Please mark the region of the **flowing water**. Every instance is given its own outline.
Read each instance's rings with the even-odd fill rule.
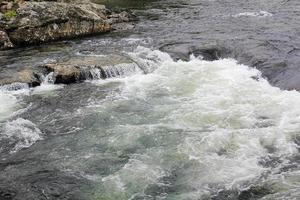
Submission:
[[[9,73],[28,65],[32,66],[57,60],[84,56],[105,57],[115,53],[131,60],[132,64],[125,63],[113,66],[106,72],[108,79],[102,79],[99,70],[91,71],[92,79],[82,83],[67,85],[53,85],[52,74],[45,77],[41,87],[31,88],[18,83],[0,88],[0,199],[22,199],[142,200],[177,200],[272,199],[300,199],[300,131],[300,93],[295,90],[282,90],[290,87],[291,82],[279,78],[293,78],[291,69],[296,75],[298,59],[297,49],[288,55],[289,46],[297,46],[299,39],[299,31],[297,27],[299,12],[297,1],[210,1],[192,0],[188,1],[145,1],[130,5],[140,17],[135,29],[119,33],[114,33],[97,37],[1,52],[1,72]],[[272,41],[276,36],[276,48],[260,45]],[[281,70],[283,66],[288,66],[287,72]],[[283,28],[290,31],[280,32]]]

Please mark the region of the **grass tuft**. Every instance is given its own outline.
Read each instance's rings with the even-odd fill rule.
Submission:
[[[16,11],[15,10],[12,10],[8,11],[4,13],[4,17],[8,20],[12,18],[17,16],[18,15]]]

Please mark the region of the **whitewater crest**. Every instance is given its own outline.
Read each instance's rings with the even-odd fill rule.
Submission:
[[[260,11],[258,12],[247,12],[239,13],[232,16],[234,17],[272,17],[273,15],[273,14],[266,11]]]
[[[266,199],[275,199],[299,195],[293,191],[299,190],[300,170],[298,166],[300,115],[300,93],[296,91],[284,91],[270,85],[261,75],[259,71],[239,63],[233,59],[222,59],[208,62],[192,55],[188,61],[179,60],[175,62],[167,53],[142,47],[126,53],[135,64],[135,68],[129,76],[116,76],[109,79],[92,81],[78,85],[62,88],[72,90],[69,94],[73,103],[66,109],[64,104],[55,105],[58,115],[51,116],[52,108],[45,114],[50,125],[39,123],[46,130],[52,130],[53,126],[57,132],[71,133],[59,138],[60,143],[49,143],[55,147],[46,150],[48,156],[58,161],[50,164],[69,175],[91,181],[92,187],[84,191],[89,199],[121,200],[132,199],[167,199],[174,200],[221,199],[228,194],[239,199],[253,191],[261,194]],[[16,116],[1,124],[0,142],[1,152],[14,153],[29,147],[40,152],[46,146],[34,144],[46,137],[33,120]],[[49,75],[45,80],[45,84],[52,84],[53,78]],[[49,104],[39,104],[38,110],[48,108]],[[32,116],[36,116],[33,110],[28,109],[27,114],[32,111]],[[66,132],[73,130],[76,121],[76,132]],[[56,98],[46,94],[46,98]],[[62,92],[57,96],[66,94]],[[18,153],[31,153],[26,151]]]
[[[30,121],[22,118],[18,118],[15,120],[9,121],[5,124],[1,133],[0,134],[0,143],[2,139],[3,140],[8,141],[6,145],[10,148],[10,153],[14,153],[24,148],[28,148],[29,147],[37,141],[42,139],[42,132],[38,129],[36,125]]]
[[[11,115],[11,109],[12,111],[14,107],[16,102],[17,102],[16,98],[14,96],[0,92],[0,121],[2,121],[4,120]]]
[[[110,97],[108,102],[101,102],[102,113],[112,113],[112,118],[120,123],[105,132],[114,133],[108,140],[109,149],[113,149],[118,152],[123,152],[128,149],[145,147],[130,156],[129,162],[122,168],[116,172],[102,179],[105,190],[100,196],[109,199],[126,199],[145,198],[150,196],[165,199],[198,199],[205,196],[218,195],[219,191],[227,190],[238,191],[245,191],[253,184],[260,182],[261,186],[272,181],[272,191],[268,197],[272,198],[273,192],[280,196],[284,185],[277,173],[282,175],[288,183],[293,181],[289,175],[280,173],[280,169],[288,166],[289,162],[298,152],[298,147],[294,139],[299,137],[300,119],[300,94],[295,91],[284,91],[272,86],[263,78],[258,70],[239,64],[235,59],[224,59],[213,61],[205,61],[192,56],[189,61],[173,61],[168,54],[140,47],[131,56],[143,66],[154,73],[132,76],[110,81],[117,81],[121,83],[119,95]],[[155,191],[172,191],[176,188],[180,193],[163,193],[155,194]],[[279,162],[273,161],[273,167],[267,164],[273,158],[277,158]],[[117,113],[113,108],[122,109],[125,114]],[[288,189],[294,190],[296,186]],[[265,181],[260,181],[263,176]]]
[[[23,102],[23,98],[26,96],[38,94],[41,95],[46,94],[63,86],[59,85],[54,85],[52,80],[51,73],[45,77],[41,85],[37,87],[33,88],[29,88],[28,84],[19,83],[15,83],[6,85],[0,87],[0,152],[6,152],[15,153],[24,148],[27,148],[34,144],[37,141],[43,139],[43,135],[39,128],[33,123],[29,120],[18,117],[22,114],[29,111],[32,105],[31,103],[27,104]]]
[[[13,116],[15,111],[16,112],[19,108],[19,99],[18,97],[23,94],[28,94],[29,90],[28,84],[16,83],[8,85],[0,86],[0,123],[3,122]]]

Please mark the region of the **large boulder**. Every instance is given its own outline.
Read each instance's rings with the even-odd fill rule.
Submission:
[[[19,3],[16,9],[8,11],[1,16],[0,23],[0,31],[5,32],[12,45],[1,44],[1,37],[0,40],[0,48],[7,48],[13,45],[17,46],[34,44],[63,39],[73,38],[81,36],[103,33],[112,30],[112,24],[117,23],[125,22],[129,21],[129,15],[125,12],[118,14],[114,14],[104,7],[106,6],[83,1],[80,3],[66,3],[51,1],[44,1],[40,2],[27,2]]]

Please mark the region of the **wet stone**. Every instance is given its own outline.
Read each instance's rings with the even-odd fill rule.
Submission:
[[[130,71],[133,65],[134,65],[133,61],[128,58],[124,56],[116,55],[105,55],[101,56],[87,56],[73,57],[65,61],[60,62],[53,64],[47,64],[39,67],[41,68],[45,68],[49,73],[54,72],[53,78],[55,84],[61,84],[59,83],[67,84],[79,82],[86,80],[101,79],[116,77],[121,76],[126,74],[126,71]]]
[[[6,32],[0,30],[0,50],[7,49],[14,47],[14,46],[11,41]],[[1,16],[2,15],[0,12],[0,19],[0,21],[3,16]]]
[[[0,200],[13,200],[16,195],[16,192],[8,189],[0,188]]]
[[[115,13],[113,16],[109,15],[110,11],[103,5],[91,3],[90,1],[79,1],[75,3],[72,1],[37,1],[39,2],[26,1],[26,3],[21,3],[14,5],[11,1],[1,7],[3,12],[12,12],[12,16],[6,17],[4,16],[5,19],[1,20],[0,26],[0,30],[4,30],[7,35],[0,32],[0,49],[6,49],[15,46],[24,46],[37,44],[64,39],[68,39],[108,32],[112,30],[112,24],[127,22],[131,21],[130,14],[127,12]],[[17,9],[11,11],[13,5]]]
[[[35,87],[40,85],[41,81],[41,80],[40,76],[38,72],[33,70],[34,69],[27,68],[25,68],[15,73],[10,72],[6,74],[1,74],[0,77],[2,77],[2,79],[0,79],[0,84],[1,86],[8,85],[12,85],[12,86],[17,83],[22,84],[28,84],[29,87]],[[18,88],[17,86],[16,89]]]
[[[243,191],[240,193],[238,199],[241,200],[252,200],[259,199],[269,194],[271,194],[275,192],[270,188],[266,186],[252,186],[250,189]]]

